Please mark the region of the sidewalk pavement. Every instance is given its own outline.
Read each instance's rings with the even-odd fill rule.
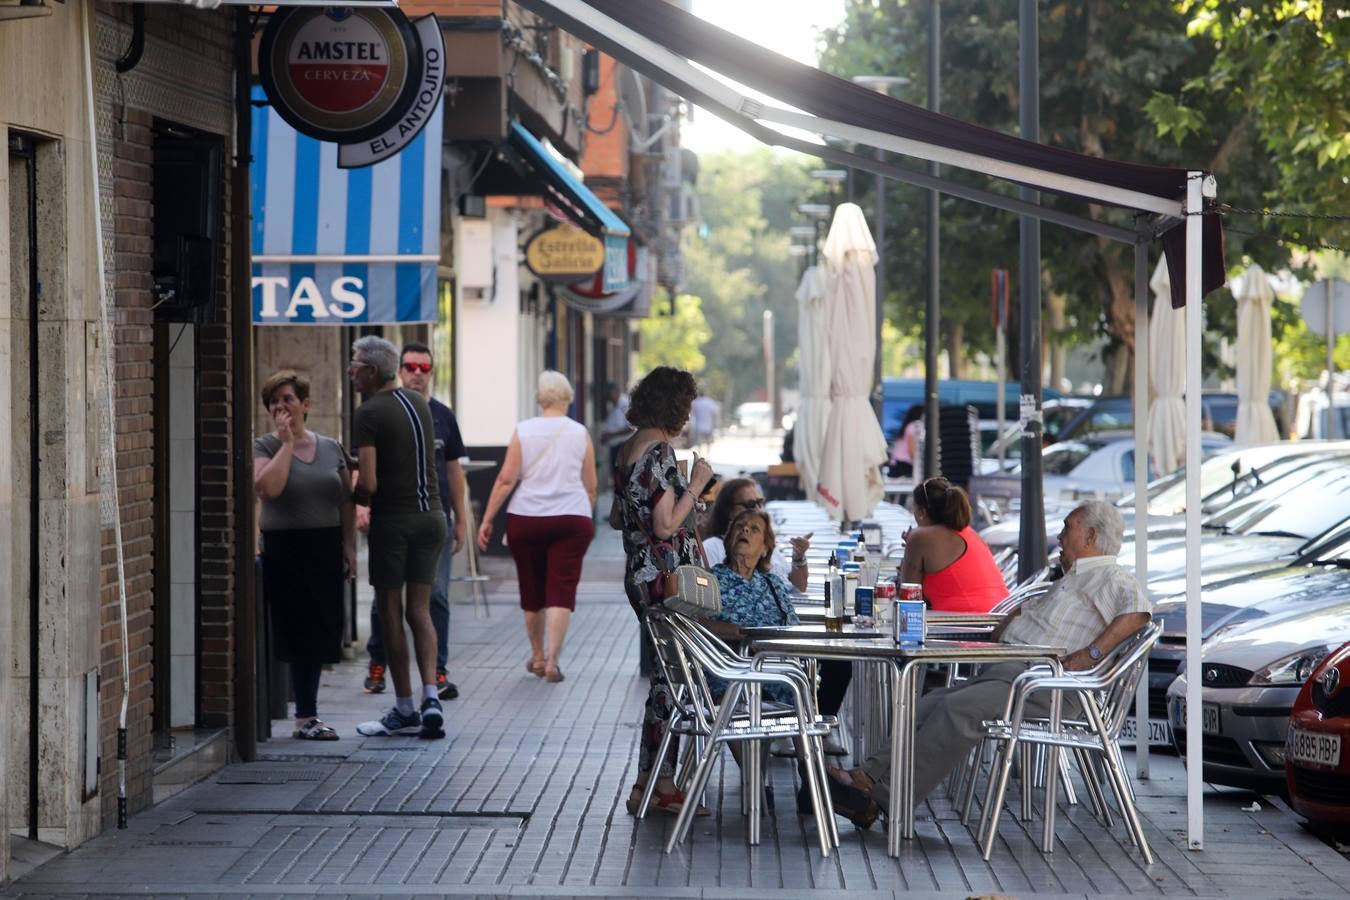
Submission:
[[[639,717],[646,684],[637,677],[637,627],[621,591],[622,555],[616,533],[601,525],[585,564],[584,581],[562,665],[567,681],[552,685],[526,673],[527,652],[510,560],[490,559],[490,618],[476,620],[466,600],[453,608],[450,673],[462,696],[446,704],[448,739],[361,738],[354,725],[382,713],[393,697],[362,694],[365,654],[324,674],[319,712],[341,735],[339,742],[295,742],[288,721],[278,721],[255,762],[236,764],[132,819],[127,831],[110,831],[0,891],[2,898],[149,897],[225,898],[486,896],[779,898],[804,895],[851,898],[993,894],[1071,896],[1175,893],[1208,896],[1347,896],[1350,862],[1303,832],[1287,810],[1263,800],[1261,812],[1243,811],[1249,797],[1215,793],[1207,804],[1209,849],[1199,855],[1184,850],[1184,774],[1175,759],[1154,758],[1155,778],[1139,785],[1140,804],[1158,861],[1144,867],[1120,826],[1106,830],[1084,807],[1063,808],[1056,854],[1039,853],[1039,821],[1024,826],[1008,815],[992,862],[985,863],[946,799],[933,799],[898,862],[885,857],[884,833],[842,827],[840,852],[821,860],[810,820],[795,815],[796,771],[789,761],[773,760],[767,773],[778,799],[758,848],[746,846],[737,768],[726,756],[707,793],[713,817],[698,820],[689,841],[667,857],[661,849],[672,818],[658,813],[641,824],[627,815],[623,804],[634,778]]]

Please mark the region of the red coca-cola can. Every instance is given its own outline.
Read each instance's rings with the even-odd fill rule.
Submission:
[[[894,601],[896,597],[896,587],[893,581],[887,580],[881,580],[875,586],[875,597],[879,600],[887,600]]]
[[[901,583],[898,589],[898,599],[901,601],[918,601],[923,599],[922,592],[922,584],[918,583]]]

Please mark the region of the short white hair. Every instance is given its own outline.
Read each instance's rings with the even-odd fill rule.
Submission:
[[[539,375],[537,389],[537,402],[544,407],[562,404],[570,404],[574,395],[573,387],[565,375],[558,371],[549,369],[544,371]]]
[[[360,353],[364,362],[375,367],[382,384],[395,378],[400,358],[398,348],[391,342],[379,336],[368,335],[358,338],[352,345],[353,354]]]
[[[1083,502],[1073,511],[1080,516],[1080,525],[1095,530],[1095,546],[1103,555],[1114,556],[1118,554],[1122,544],[1125,526],[1122,515],[1114,505],[1106,501],[1093,499]]]

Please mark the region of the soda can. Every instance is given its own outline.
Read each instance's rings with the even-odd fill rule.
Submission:
[[[922,583],[901,583],[898,588],[896,598],[900,601],[913,601],[922,600]]]
[[[921,644],[925,642],[926,634],[926,604],[921,600],[900,600],[896,604],[895,639],[897,643],[914,643]]]
[[[879,580],[875,587],[875,597],[879,600],[887,600],[894,601],[896,598],[896,588],[894,582],[890,580]]]

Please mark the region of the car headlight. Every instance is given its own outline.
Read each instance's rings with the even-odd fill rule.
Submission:
[[[1248,681],[1248,685],[1302,685],[1317,667],[1335,648],[1329,645],[1299,651],[1275,661],[1254,673]]]

